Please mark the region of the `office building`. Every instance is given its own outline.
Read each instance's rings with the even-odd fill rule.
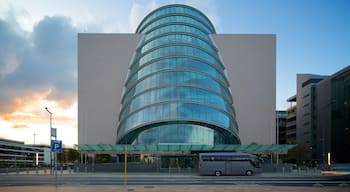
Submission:
[[[287,110],[286,130],[286,143],[289,144],[296,143],[296,121],[296,109],[297,111],[296,104],[296,96],[293,96],[286,100],[290,103],[290,107]]]
[[[297,74],[297,93],[296,97],[297,103],[297,111],[296,115],[297,125],[296,135],[297,141],[302,142],[313,148],[316,144],[316,117],[315,113],[316,103],[316,84],[325,78],[326,76],[307,74]]]
[[[287,142],[287,123],[288,111],[278,110],[276,112],[276,127],[277,133],[275,134],[279,136],[277,137],[276,138],[276,143],[279,144],[286,144]]]
[[[49,146],[33,145],[27,145],[23,142],[11,140],[4,139],[0,139],[0,168],[9,168],[24,167],[28,167],[45,166],[49,165],[50,159],[49,161],[50,148]]]
[[[319,159],[326,159],[327,154],[331,153],[332,160],[336,162],[350,162],[350,66],[345,68],[326,78],[317,84],[316,91],[317,96],[316,101],[317,105],[316,110],[317,120],[316,118],[317,126],[317,139],[316,144],[315,157]]]
[[[297,94],[296,98],[288,100],[296,101],[296,141],[298,142],[307,144],[311,150],[310,159],[318,160],[320,162],[325,162],[328,153],[330,153],[333,161],[338,162],[349,162],[350,158],[350,145],[349,141],[350,137],[349,129],[350,125],[350,107],[349,103],[350,97],[350,66],[349,66],[329,76],[325,76],[308,74],[297,74]]]

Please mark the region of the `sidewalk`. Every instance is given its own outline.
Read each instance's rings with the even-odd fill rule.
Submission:
[[[111,177],[115,176],[117,177],[121,176],[122,177],[124,176],[124,172],[75,172],[68,170],[62,170],[64,171],[59,170],[57,173],[58,176],[80,176],[85,177],[83,176],[90,177]],[[321,172],[317,172],[284,172],[286,173],[280,172],[264,172],[260,174],[254,175],[252,176],[255,177],[318,177],[323,176]],[[149,177],[156,176],[160,176],[165,175],[163,176],[185,177],[190,177],[199,176],[199,174],[195,172],[187,173],[189,172],[181,172],[183,173],[175,172],[127,172],[127,176],[130,177],[141,176],[145,176],[145,175]],[[32,170],[29,171],[1,173],[0,172],[0,176],[24,176],[28,175],[33,176],[37,175],[40,176],[50,175],[50,174],[49,170],[40,170],[38,171]]]
[[[222,192],[233,191],[246,192],[250,191],[263,192],[306,192],[348,192],[350,187],[282,187],[278,186],[258,185],[171,185],[167,186],[163,185],[151,186],[152,185],[142,186],[141,185],[135,186],[94,186],[90,185],[88,186],[57,186],[59,187],[51,186],[26,186],[4,187],[0,187],[0,192],[31,192],[35,191],[56,192],[94,192],[98,191],[103,192],[129,191],[142,192],[177,192],[181,191],[192,192],[204,192],[202,191],[211,192]]]

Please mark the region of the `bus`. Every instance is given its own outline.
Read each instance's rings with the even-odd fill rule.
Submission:
[[[262,171],[259,158],[257,156],[250,154],[238,152],[217,152],[213,153],[199,153],[199,175],[214,175],[218,176],[223,175],[241,175],[252,176],[250,175],[261,173]]]

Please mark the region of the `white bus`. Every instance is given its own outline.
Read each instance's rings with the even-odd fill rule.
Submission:
[[[214,175],[218,176],[223,175],[243,175],[252,176],[250,175],[261,173],[260,161],[257,156],[245,153],[237,152],[219,152],[215,153],[199,153],[199,175]]]

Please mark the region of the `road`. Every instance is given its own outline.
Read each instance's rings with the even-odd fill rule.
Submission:
[[[341,185],[350,186],[350,177],[326,176],[302,177],[304,176],[290,177],[280,177],[242,176],[222,176],[218,177],[214,176],[190,176],[186,175],[182,176],[156,175],[147,175],[138,175],[128,176],[126,181],[128,185],[235,185],[258,184],[263,185],[286,186],[314,186],[318,185],[327,186],[337,186]],[[119,185],[124,185],[124,176],[113,176],[109,175],[103,176],[97,176],[93,174],[80,175],[76,175],[59,175],[56,180],[56,176],[46,175],[0,175],[0,186],[22,186],[45,185]]]

